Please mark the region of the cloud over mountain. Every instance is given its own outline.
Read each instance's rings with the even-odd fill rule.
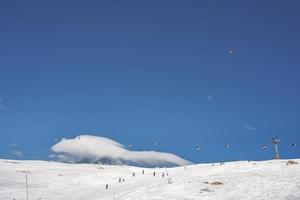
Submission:
[[[153,151],[130,151],[126,149],[123,145],[113,140],[107,138],[96,136],[86,135],[82,135],[72,139],[63,139],[50,148],[53,153],[51,157],[57,160],[62,162],[73,163],[95,163],[110,164],[127,165],[131,165],[147,167],[164,167],[181,166],[190,164],[192,163],[175,155],[170,153],[157,152]]]

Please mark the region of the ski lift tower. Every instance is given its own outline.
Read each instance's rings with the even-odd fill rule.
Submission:
[[[28,174],[32,174],[31,173],[30,171],[20,171],[18,172],[25,173],[26,183],[26,196],[27,198],[25,199],[29,200],[28,184]]]
[[[276,156],[275,159],[280,159],[279,153],[277,145],[280,143],[280,138],[279,140],[276,136],[275,138],[272,138],[272,143],[274,144]]]

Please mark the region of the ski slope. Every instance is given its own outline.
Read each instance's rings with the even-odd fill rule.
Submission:
[[[244,161],[225,163],[223,166],[218,163],[214,164],[203,164],[164,169],[165,168],[140,168],[128,166],[111,166],[91,164],[69,164],[45,161],[32,161],[0,160],[0,200],[22,200],[26,199],[26,191],[25,174],[19,171],[28,170],[32,173],[28,174],[29,190],[29,200],[110,200],[114,199],[119,200],[180,200],[246,200],[251,199],[260,200],[300,200],[300,164],[286,165],[287,160],[254,161]],[[300,163],[300,159],[292,160]],[[122,181],[119,184],[119,177]],[[108,189],[105,188],[108,183]],[[153,176],[154,170],[156,174]],[[162,177],[163,172],[165,176]]]

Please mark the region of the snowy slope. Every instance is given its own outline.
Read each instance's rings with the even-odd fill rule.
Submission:
[[[18,171],[26,170],[30,170],[29,179],[29,199],[40,200],[103,200],[107,199],[130,200],[140,200],[179,199],[186,200],[190,199],[213,200],[245,200],[249,199],[278,200],[300,200],[300,164],[286,165],[287,160],[275,160],[255,162],[253,161],[249,162],[245,161],[226,163],[224,165],[216,164],[205,164],[195,165],[165,169],[161,168],[141,168],[126,166],[107,166],[92,164],[70,164],[42,161],[24,161],[0,160],[0,200],[21,200],[26,199],[26,195],[25,174]],[[124,178],[124,182],[119,183],[119,177]],[[173,183],[168,183],[169,175]],[[300,158],[293,160],[300,163]],[[152,176],[155,170],[157,176]],[[166,177],[161,177],[163,172]],[[135,178],[131,175],[135,172]],[[219,181],[222,185],[216,185]],[[105,189],[107,183],[109,188]]]

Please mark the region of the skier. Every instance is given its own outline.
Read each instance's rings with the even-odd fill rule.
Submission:
[[[135,177],[135,172],[133,172],[132,176]]]
[[[155,176],[156,172],[155,174],[155,170],[153,173],[153,176]]]
[[[107,183],[105,189],[108,189],[108,185]]]
[[[163,172],[162,175],[163,178],[165,176]]]
[[[119,177],[119,184],[122,180],[121,177],[120,179]]]
[[[144,174],[144,170],[142,170],[142,174]]]

